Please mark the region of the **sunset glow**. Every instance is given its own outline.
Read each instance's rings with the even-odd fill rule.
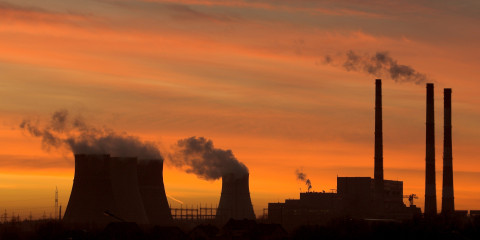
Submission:
[[[295,170],[302,168],[311,180],[315,191],[336,189],[336,176],[373,176],[374,132],[374,78],[383,78],[383,118],[385,179],[404,181],[404,194],[416,193],[419,197],[416,205],[423,208],[425,183],[425,82],[396,81],[388,74],[373,75],[363,70],[347,69],[342,65],[347,52],[352,51],[362,56],[386,53],[399,64],[409,66],[435,84],[436,178],[438,206],[441,206],[442,186],[443,118],[443,88],[452,88],[453,159],[455,208],[459,210],[480,209],[480,96],[480,46],[480,4],[476,1],[423,3],[416,1],[355,1],[231,0],[140,0],[28,1],[0,0],[0,147],[0,210],[27,218],[30,213],[36,218],[53,213],[54,191],[58,186],[60,203],[66,208],[70,194],[74,171],[74,158],[69,149],[43,148],[41,141],[19,128],[24,118],[48,124],[51,113],[64,108],[75,116],[80,116],[93,126],[139,137],[143,141],[153,141],[166,157],[178,140],[194,136],[211,139],[217,148],[228,149],[249,168],[251,197],[256,216],[261,216],[268,203],[297,197],[307,188],[295,177]],[[207,204],[218,205],[222,181],[206,181],[164,162],[164,182],[170,206]],[[326,55],[336,60],[327,64]]]

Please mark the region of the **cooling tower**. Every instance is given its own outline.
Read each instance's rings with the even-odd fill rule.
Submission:
[[[375,140],[374,171],[374,175],[375,205],[379,213],[383,212],[384,208],[384,185],[383,162],[383,141],[382,118],[382,96],[381,79],[376,79],[376,84],[375,107]]]
[[[137,169],[137,158],[120,158],[116,157],[111,159],[111,169],[110,174],[113,192],[115,199],[115,207],[110,212],[116,216],[128,222],[135,222],[138,224],[147,224],[148,220],[140,193],[138,182]]]
[[[104,211],[113,209],[115,205],[114,200],[114,195],[110,178],[110,168],[111,160],[109,155],[95,155],[75,154],[75,171],[72,189],[68,204],[63,219],[66,223],[77,224],[89,224],[96,225],[100,227],[105,225],[112,221],[111,217],[105,215]]]
[[[451,113],[451,89],[446,88],[444,91],[444,136],[443,169],[443,175],[442,198],[442,214],[449,215],[453,214],[455,210],[454,207],[454,197],[453,178],[452,155],[452,136]]]
[[[249,187],[249,173],[241,176],[237,176],[233,174],[226,175],[222,177],[222,188],[221,195],[217,211],[216,217],[217,223],[224,223],[231,218],[236,219],[255,219],[255,215],[253,209],[250,196]]]
[[[157,159],[155,160],[140,160],[138,164],[138,181],[139,187],[146,213],[150,223],[156,225],[168,225],[173,222],[165,191],[163,179],[163,160]]]
[[[71,195],[67,206],[63,220],[68,223],[96,225],[98,227],[102,227],[111,222],[119,220],[105,214],[106,210],[114,216],[129,222],[135,222],[139,224],[146,224],[148,222],[140,195],[137,179],[137,162],[136,158],[112,158],[108,155],[95,155],[75,154],[75,172]]]
[[[435,135],[434,112],[434,87],[433,83],[427,83],[426,112],[426,171],[425,178],[426,176],[425,185],[425,204],[424,213],[426,217],[436,216],[437,212],[436,195],[435,172]]]

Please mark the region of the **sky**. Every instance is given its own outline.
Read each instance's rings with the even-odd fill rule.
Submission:
[[[454,189],[456,210],[480,209],[480,127],[479,67],[480,61],[480,3],[476,1],[418,1],[234,0],[92,0],[74,1],[52,0],[0,0],[0,206],[0,210],[26,217],[31,213],[35,218],[53,211],[55,186],[59,191],[59,201],[65,209],[70,194],[74,171],[73,154],[66,149],[44,149],[40,140],[21,130],[19,124],[26,118],[45,122],[57,109],[64,109],[87,120],[90,124],[137,136],[143,141],[154,142],[165,156],[177,140],[193,136],[210,138],[217,148],[228,149],[249,168],[251,197],[257,217],[269,203],[299,197],[299,192],[307,190],[304,184],[296,179],[295,171],[300,168],[309,178],[315,191],[336,189],[336,176],[373,176],[374,110],[375,78],[383,78],[384,170],[386,179],[403,181],[405,194],[418,194],[416,204],[423,208],[425,153],[425,82],[435,83],[436,159],[437,202],[441,206],[443,122],[443,88],[452,88]],[[164,171],[165,193],[191,207],[200,204],[218,204],[222,181],[204,180],[166,163]],[[378,53],[389,57],[391,63],[416,74],[400,79],[390,73],[391,68],[369,73],[362,64],[350,68],[345,64],[350,53],[367,62]],[[169,197],[171,206],[181,206]],[[421,81],[412,80],[411,76],[421,76]]]

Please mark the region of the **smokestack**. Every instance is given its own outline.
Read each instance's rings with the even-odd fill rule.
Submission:
[[[64,216],[63,221],[74,224],[92,224],[101,227],[112,221],[110,217],[104,215],[104,211],[111,210],[114,206],[114,196],[112,186],[109,175],[110,171],[110,159],[109,155],[95,155],[75,154],[75,171],[72,189],[68,204]]]
[[[168,225],[173,222],[165,191],[163,179],[163,160],[159,159],[153,160],[141,160],[138,164],[138,182],[145,210],[150,223],[154,225]]]
[[[427,83],[427,95],[426,99],[427,103],[426,116],[426,170],[425,193],[425,203],[424,214],[429,217],[437,215],[436,194],[435,171],[435,135],[434,112],[434,87],[433,83]]]
[[[136,158],[112,158],[108,155],[97,155],[75,154],[75,170],[74,181],[70,197],[63,220],[68,223],[93,225],[98,227],[102,227],[111,222],[116,220],[109,216],[104,214],[106,211],[114,214],[130,222],[135,222],[139,224],[147,224],[148,222],[140,195],[137,179]]]
[[[444,141],[443,164],[443,175],[442,198],[442,214],[449,215],[454,214],[454,201],[453,178],[452,155],[452,136],[451,113],[451,96],[452,90],[448,88],[444,88]]]
[[[383,163],[383,141],[382,118],[382,94],[381,79],[376,79],[376,84],[375,107],[375,145],[374,168],[374,177],[375,203],[377,207],[381,210],[383,210],[384,193],[384,186]]]
[[[249,174],[245,174],[241,176],[237,176],[233,174],[229,174],[222,177],[222,190],[220,200],[217,211],[216,218],[218,223],[222,224],[226,222],[231,218],[240,220],[243,219],[255,219],[255,215],[253,209],[250,196],[249,187]]]

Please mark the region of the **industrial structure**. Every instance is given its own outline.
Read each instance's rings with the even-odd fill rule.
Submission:
[[[437,213],[436,189],[435,176],[435,138],[434,103],[434,87],[433,83],[427,83],[426,104],[426,155],[425,184],[425,202],[424,213],[425,217],[434,217]]]
[[[111,157],[107,154],[75,154],[75,176],[70,197],[63,220],[65,223],[98,226],[104,226],[113,221],[134,222],[138,224],[169,225],[181,221],[208,221],[223,224],[230,220],[255,219],[249,188],[249,174],[227,174],[222,177],[222,188],[218,208],[170,208],[167,201],[163,179],[163,159],[137,160],[137,158]],[[420,208],[413,204],[413,199],[419,198],[414,194],[404,195],[402,181],[384,180],[383,163],[382,82],[377,78],[375,85],[374,177],[337,177],[337,185],[336,192],[300,192],[300,199],[288,199],[282,203],[268,203],[268,220],[272,223],[278,223],[288,227],[309,224],[325,223],[331,219],[345,217],[364,219],[408,219],[421,214]],[[425,217],[434,217],[437,213],[435,174],[435,138],[434,103],[434,85],[428,82],[426,98],[426,122]],[[451,93],[451,89],[444,89],[444,135],[442,213],[448,215],[455,213],[454,202],[452,156]],[[410,206],[404,204],[403,198],[408,198]],[[56,195],[55,212],[58,206],[58,199]]]
[[[109,155],[95,155],[75,154],[75,171],[72,189],[68,204],[63,219],[64,222],[72,224],[82,224],[105,225],[112,221],[109,216],[105,215],[103,211],[114,209],[115,205],[111,178],[110,177],[110,167],[111,159]]]
[[[410,206],[408,208],[403,201],[403,181],[385,180],[383,173],[383,142],[382,119],[382,101],[381,80],[377,79],[375,83],[375,127],[374,178],[368,177],[337,177],[337,191],[329,193],[321,192],[308,192],[300,193],[300,199],[288,199],[281,203],[268,203],[268,220],[273,223],[277,223],[282,224],[287,227],[297,226],[305,224],[314,224],[325,223],[333,218],[347,217],[365,219],[411,219],[413,216],[421,214],[420,208],[413,205],[413,199],[417,195],[407,195],[412,197]],[[427,183],[427,187],[431,187],[431,177],[429,173],[432,167],[432,158],[433,160],[433,175],[434,173],[434,161],[435,157],[431,154],[434,134],[433,109],[433,84],[427,84]],[[434,177],[433,179],[433,190],[435,190]],[[435,205],[430,206],[429,207],[437,209]],[[429,191],[429,199],[431,199],[431,195]]]
[[[157,160],[137,162],[137,158],[131,158],[111,157],[106,154],[75,154],[75,171],[74,180],[70,197],[64,216],[63,221],[70,224],[88,225],[101,227],[113,221],[134,222],[138,224],[166,224],[172,221],[164,189],[162,173],[163,161]]]
[[[233,174],[224,175],[222,178],[222,186],[221,195],[218,207],[216,214],[216,221],[220,224],[226,223],[230,219],[235,219],[239,220],[244,219],[255,219],[255,215],[251,201],[249,189],[249,174],[240,175],[231,173]]]
[[[441,211],[443,215],[450,215],[455,212],[454,203],[453,173],[452,160],[452,138],[451,99],[451,89],[447,88],[444,91],[444,141],[443,148],[443,174],[442,197],[442,209]]]
[[[163,160],[157,159],[151,160],[141,160],[138,164],[138,181],[141,197],[142,195],[143,204],[150,224],[157,225],[168,225],[172,223],[172,218],[168,203],[166,196],[163,179]]]
[[[111,157],[110,162],[111,167],[110,170],[110,178],[114,195],[114,208],[109,209],[112,214],[128,222],[135,222],[139,224],[147,224],[148,220],[140,193],[137,172],[137,158],[131,158]]]

